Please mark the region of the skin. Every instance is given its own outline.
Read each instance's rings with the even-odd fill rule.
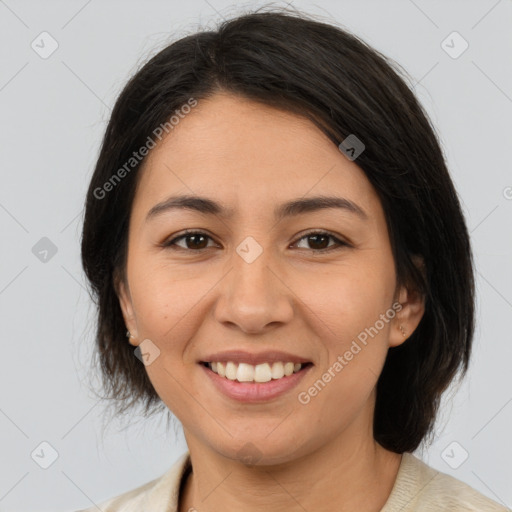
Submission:
[[[424,314],[424,300],[412,290],[397,288],[394,262],[382,206],[373,187],[355,161],[350,161],[311,121],[242,98],[222,93],[201,102],[148,154],[131,212],[126,280],[118,283],[118,296],[133,346],[148,338],[160,349],[160,355],[145,368],[157,393],[182,424],[193,467],[180,498],[179,511],[194,508],[201,512],[224,510],[264,511],[379,511],[390,495],[402,456],[387,450],[374,441],[372,428],[376,384],[389,348],[405,342],[400,323],[409,337]],[[231,400],[216,390],[197,361],[209,352],[241,348],[251,352],[278,349],[305,357],[315,364],[298,387],[271,401],[250,405]],[[306,406],[297,400],[299,391],[307,391],[351,344],[357,335],[372,325],[399,300],[403,307]],[[368,214],[368,221],[342,209],[323,209],[275,222],[272,209],[283,201],[315,195],[336,195],[352,200]],[[145,218],[151,208],[170,195],[203,194],[236,210],[231,220],[187,210],[172,210],[146,223]],[[261,246],[263,253],[249,265],[235,249],[249,235]],[[334,238],[316,242],[303,236],[313,228],[327,231],[351,245],[328,251],[326,247],[336,247]],[[211,238],[178,240],[166,249],[161,244],[184,233],[184,229],[198,229]],[[254,466],[246,466],[242,458],[249,441],[259,450],[259,459]]]

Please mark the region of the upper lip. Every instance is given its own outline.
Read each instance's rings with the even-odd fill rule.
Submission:
[[[241,350],[229,350],[231,351],[226,351],[209,354],[202,358],[200,362],[227,362],[231,361],[235,363],[245,363],[253,365],[261,364],[266,362],[270,363],[279,362],[307,363],[312,361],[305,358],[292,354],[281,351],[275,351],[275,350],[256,353],[252,353]]]

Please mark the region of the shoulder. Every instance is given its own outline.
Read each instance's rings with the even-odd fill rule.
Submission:
[[[389,498],[381,512],[392,512],[400,510],[402,512],[432,512],[437,511],[456,512],[509,512],[509,509],[485,496],[467,484],[449,475],[439,471],[427,465],[420,459],[409,453],[404,453],[395,484]]]
[[[179,490],[183,475],[190,466],[190,462],[189,451],[180,456],[170,469],[161,476],[134,489],[106,500],[89,508],[80,510],[75,512],[95,512],[99,509],[103,512],[140,512],[140,510],[165,510],[171,512],[175,512],[177,509]]]

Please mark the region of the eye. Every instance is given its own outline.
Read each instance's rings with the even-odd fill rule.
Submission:
[[[187,230],[185,233],[173,239],[171,239],[163,243],[162,246],[167,248],[171,247],[175,245],[181,249],[186,250],[191,250],[195,249],[197,253],[198,252],[207,248],[204,244],[205,240],[209,239],[212,240],[210,236],[203,232],[199,231]],[[185,247],[180,246],[176,244],[176,242],[183,239],[185,240]],[[187,240],[191,240],[191,244],[187,243]]]
[[[349,244],[339,239],[327,231],[318,230],[316,231],[312,231],[301,237],[298,241],[305,240],[310,244],[312,240],[313,245],[318,245],[310,250],[314,252],[328,252],[332,250],[338,249],[343,246],[349,246]],[[334,245],[328,246],[326,248],[324,242],[329,240],[330,239],[335,241]],[[324,247],[318,247],[319,245]]]
[[[207,243],[208,239],[213,240],[210,236],[203,232],[190,230],[179,236],[162,243],[162,247],[174,249],[174,246],[187,251],[199,252],[208,248]],[[320,230],[310,232],[298,239],[297,243],[303,240],[310,244],[318,246],[309,249],[314,252],[328,252],[344,246],[349,246],[349,244],[344,242],[328,232]],[[325,242],[330,239],[335,240],[334,244],[330,246],[325,246]],[[185,247],[178,245],[177,241],[185,240]]]

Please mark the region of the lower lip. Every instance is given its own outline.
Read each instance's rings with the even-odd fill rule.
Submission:
[[[241,383],[235,380],[231,380],[220,376],[216,373],[206,366],[200,363],[200,365],[217,388],[224,394],[230,398],[243,402],[249,403],[267,401],[277,397],[294,388],[302,380],[305,375],[313,366],[309,365],[298,372],[282,378],[269,381],[265,383],[245,382]]]

